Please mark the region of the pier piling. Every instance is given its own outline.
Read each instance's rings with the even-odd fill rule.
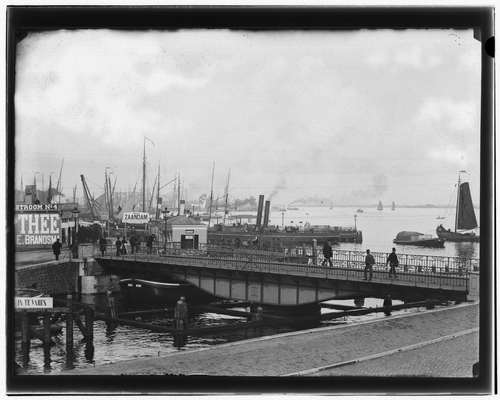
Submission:
[[[22,312],[21,320],[22,328],[21,326],[22,332],[22,364],[23,368],[26,368],[29,362],[30,342],[30,331],[28,313],[25,311]]]
[[[73,339],[73,302],[72,295],[68,293],[67,298],[67,303],[68,311],[66,314],[66,362],[68,367],[72,367],[73,357],[73,344],[74,346]]]
[[[44,361],[44,369],[50,369],[51,358],[50,357],[51,334],[51,321],[49,313],[43,313],[43,339]]]

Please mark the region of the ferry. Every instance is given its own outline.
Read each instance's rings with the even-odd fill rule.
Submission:
[[[440,248],[444,248],[444,240],[439,238],[435,238],[430,235],[412,231],[403,231],[398,233],[393,241],[393,243],[401,245],[407,245],[427,247]]]

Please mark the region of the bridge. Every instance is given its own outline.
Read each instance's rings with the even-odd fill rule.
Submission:
[[[211,246],[201,250],[185,250],[177,248],[158,248],[148,252],[143,249],[131,254],[117,256],[109,249],[105,255],[94,257],[107,272],[123,277],[133,277],[159,281],[187,282],[216,297],[252,302],[272,306],[298,306],[317,303],[332,299],[362,299],[366,297],[382,298],[387,294],[391,294],[392,298],[407,301],[430,299],[440,299],[465,300],[469,289],[470,272],[479,270],[479,260],[454,257],[422,256],[406,254],[398,254],[400,262],[396,279],[389,277],[389,270],[386,266],[386,253],[372,253],[376,260],[371,281],[364,279],[364,252],[334,250],[333,267],[320,265],[320,257],[311,257],[308,264],[290,261],[290,254],[283,253],[242,251]]]

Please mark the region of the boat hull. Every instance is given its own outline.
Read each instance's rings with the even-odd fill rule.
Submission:
[[[479,242],[481,237],[472,233],[466,233],[454,232],[443,229],[438,228],[436,229],[436,233],[439,238],[446,241],[455,242]]]
[[[443,248],[444,246],[444,240],[435,238],[433,239],[426,239],[410,241],[400,240],[393,239],[393,243],[400,245],[404,245],[419,246],[424,247]]]
[[[209,301],[213,301],[215,297],[190,284],[180,283],[167,283],[150,281],[130,278],[120,280],[120,289],[125,301],[129,304],[154,305],[174,305],[180,297],[184,296],[189,304],[197,303],[203,303]]]

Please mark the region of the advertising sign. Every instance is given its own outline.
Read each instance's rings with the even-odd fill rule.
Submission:
[[[16,212],[15,218],[16,246],[29,246],[52,245],[60,235],[61,222],[59,213],[49,212]]]
[[[20,309],[42,309],[53,308],[53,297],[15,297],[15,308]]]
[[[132,224],[145,224],[149,222],[149,214],[145,212],[126,212],[124,213],[123,214],[122,221],[123,223]]]

